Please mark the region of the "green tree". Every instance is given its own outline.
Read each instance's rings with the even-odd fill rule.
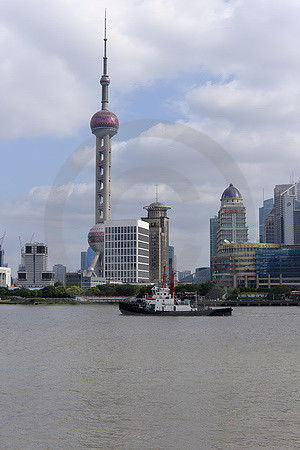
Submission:
[[[56,296],[56,290],[55,286],[49,285],[48,285],[39,290],[39,296],[43,298],[55,298]]]
[[[39,290],[32,290],[25,288],[20,288],[9,291],[9,296],[16,296],[28,298],[33,298],[38,296]]]
[[[0,287],[0,298],[1,296],[5,296],[9,295],[9,290],[5,287]]]
[[[213,285],[211,289],[207,293],[205,296],[206,299],[221,299],[225,292],[225,290],[219,286]]]
[[[83,294],[83,289],[78,286],[73,286],[66,289],[67,294],[71,295],[69,296],[73,298],[74,298]]]
[[[287,286],[276,285],[271,288],[271,293],[274,294],[274,298],[276,299],[277,298],[281,295],[284,294],[288,294],[291,290],[291,288]]]
[[[226,298],[230,300],[237,300],[239,291],[237,288],[232,288],[228,289],[227,293]]]

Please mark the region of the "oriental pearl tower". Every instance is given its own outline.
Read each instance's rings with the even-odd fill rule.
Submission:
[[[105,226],[104,222],[111,219],[111,138],[118,132],[119,124],[117,116],[112,112],[108,110],[108,88],[110,81],[107,71],[107,65],[106,46],[107,42],[106,33],[106,17],[105,15],[104,32],[104,45],[103,68],[103,74],[100,80],[102,91],[101,110],[95,113],[91,119],[90,123],[91,131],[96,137],[96,163],[95,192],[95,224],[91,229],[88,235],[88,242],[91,248],[96,252],[87,274],[89,276],[94,275],[104,277],[104,238]]]

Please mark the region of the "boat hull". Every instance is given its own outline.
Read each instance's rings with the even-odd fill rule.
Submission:
[[[232,313],[232,307],[216,308],[209,308],[207,309],[203,308],[198,310],[184,311],[155,311],[147,308],[142,305],[136,303],[124,302],[119,302],[119,309],[122,314],[127,315],[144,315],[167,316],[230,316]]]

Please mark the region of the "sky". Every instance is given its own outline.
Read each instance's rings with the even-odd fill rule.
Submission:
[[[94,139],[89,126],[90,118],[100,107],[100,78],[102,70],[104,8],[107,8],[108,70],[111,81],[109,88],[109,107],[120,119],[119,133],[112,139],[112,219],[139,218],[147,215],[143,207],[155,201],[157,188],[159,200],[169,206],[170,242],[175,248],[178,271],[209,265],[209,219],[217,214],[222,193],[231,182],[240,190],[246,207],[250,241],[258,241],[258,210],[263,200],[272,197],[274,185],[299,181],[300,137],[300,4],[298,0],[190,0],[188,6],[184,0],[84,0],[53,0],[49,2],[34,0],[3,0],[0,20],[1,72],[0,94],[1,184],[0,237],[5,233],[3,244],[5,258],[15,277],[20,258],[20,247],[30,240],[49,244],[49,269],[59,262],[71,270],[80,269],[80,252],[87,250],[87,233],[94,223]]]

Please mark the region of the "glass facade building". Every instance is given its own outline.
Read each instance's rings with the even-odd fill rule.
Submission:
[[[284,247],[280,249],[270,249],[262,251],[258,250],[256,253],[256,270],[259,286],[271,287],[271,286],[276,284],[285,285],[300,285],[300,246],[298,247]]]

